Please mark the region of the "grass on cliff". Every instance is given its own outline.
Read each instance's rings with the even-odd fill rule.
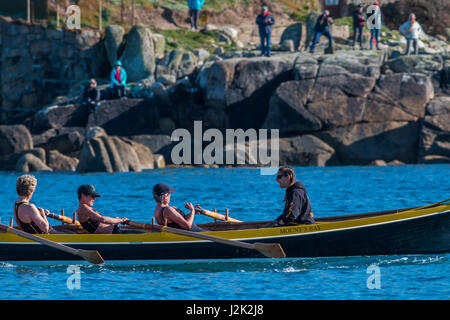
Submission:
[[[277,3],[281,4],[283,11],[293,19],[301,21],[306,21],[307,16],[310,12],[319,10],[319,0],[273,0],[266,3]],[[103,27],[113,24],[120,24],[121,22],[116,20],[120,17],[121,7],[122,2],[125,9],[125,14],[130,14],[132,5],[132,0],[102,0],[102,21]],[[81,25],[84,27],[98,27],[99,19],[99,0],[78,0],[77,3],[81,10]],[[188,11],[187,0],[135,0],[136,10],[150,10],[156,7],[165,7],[173,10],[184,11]],[[242,3],[249,6],[256,3],[254,0],[205,0],[204,10],[215,11],[220,11],[235,4]],[[50,18],[47,22],[51,25],[56,24],[56,16],[55,12],[49,12]]]
[[[182,48],[189,50],[208,47],[217,42],[218,42],[217,36],[212,32],[196,32],[183,29],[178,30],[160,30],[159,32],[165,37],[166,41],[166,50],[171,50],[175,49]]]

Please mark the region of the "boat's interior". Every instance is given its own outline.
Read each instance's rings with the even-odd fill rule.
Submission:
[[[220,221],[215,221],[209,223],[199,224],[198,226],[203,229],[209,231],[216,231],[239,230],[251,229],[270,228],[274,221],[232,222]],[[337,222],[379,216],[397,213],[413,209],[415,208],[408,208],[404,209],[401,209],[368,213],[336,216],[332,217],[319,217],[314,219],[317,223],[326,222]],[[53,228],[59,231],[65,231],[65,230],[79,234],[83,234],[87,233],[81,226],[72,224],[63,224],[65,225],[53,226]],[[123,226],[120,228],[126,233],[133,233],[133,229],[131,227]]]
[[[220,221],[216,221],[208,223],[200,224],[198,226],[207,231],[216,231],[239,230],[252,229],[269,228],[273,225],[273,221],[234,222]],[[415,209],[421,209],[425,207],[415,207],[411,208],[392,210],[367,213],[347,215],[341,215],[329,217],[315,217],[315,221],[318,223],[331,222],[338,222],[386,215],[393,214]],[[87,232],[78,224],[70,224],[64,223],[60,225],[53,225],[54,229],[60,232],[65,233],[86,234]],[[152,232],[150,231],[136,230],[127,226],[121,226],[122,233],[133,233]],[[438,206],[442,204],[441,202],[426,207],[426,208],[430,208]]]

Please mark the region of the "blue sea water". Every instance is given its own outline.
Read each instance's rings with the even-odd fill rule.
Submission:
[[[28,265],[0,262],[0,300],[19,299],[118,299],[227,300],[370,299],[450,299],[450,254],[427,255],[411,255],[250,260],[141,264],[121,266],[107,263],[100,266],[81,264],[77,266],[81,272],[79,286],[74,288],[67,285],[70,274],[67,265]],[[181,168],[167,168],[138,173],[94,174],[57,173],[36,173],[38,185],[32,201],[36,204],[58,214],[63,208],[68,216],[77,208],[76,187],[86,183],[94,185],[102,197],[96,200],[95,208],[105,215],[127,217],[137,221],[150,221],[153,214],[152,186],[159,182],[165,182],[176,189],[171,202],[182,209],[186,201],[223,212],[228,208],[232,217],[246,221],[272,220],[280,214],[283,204],[284,190],[280,189],[273,176],[260,175],[259,169],[243,168],[221,169]],[[425,205],[450,198],[450,165],[406,165],[385,167],[295,167],[297,177],[306,185],[316,217],[369,212]],[[0,172],[0,216],[5,224],[13,215],[13,204],[16,199],[15,181],[19,174]],[[375,264],[379,269],[378,287],[370,286],[372,273],[367,268]],[[196,216],[196,223],[211,222],[209,217]]]

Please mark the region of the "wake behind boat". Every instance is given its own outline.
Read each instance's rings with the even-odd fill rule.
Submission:
[[[252,222],[215,222],[198,225],[205,230],[198,235],[210,236],[252,244],[259,243],[279,243],[288,258],[342,256],[409,254],[429,254],[450,252],[450,199],[427,206],[370,213],[317,218],[314,225],[297,225],[278,227],[267,227],[270,221]],[[161,231],[161,227],[145,233],[135,234],[86,234],[80,226],[72,223],[54,227],[60,230],[71,230],[75,234],[58,234],[36,235],[41,238],[49,240],[77,249],[98,251],[106,262],[173,260],[185,261],[192,260],[265,258],[261,252],[249,248],[232,246],[225,244]],[[34,261],[38,262],[51,261],[78,261],[82,258],[10,233],[0,232],[0,261]]]

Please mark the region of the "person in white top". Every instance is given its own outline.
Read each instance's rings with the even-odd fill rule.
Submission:
[[[416,21],[416,17],[414,13],[411,13],[409,17],[408,21],[401,25],[399,29],[400,31],[405,37],[407,41],[407,45],[405,54],[409,56],[411,41],[413,44],[414,50],[414,54],[418,54],[418,42],[420,34],[422,31],[420,24]]]

